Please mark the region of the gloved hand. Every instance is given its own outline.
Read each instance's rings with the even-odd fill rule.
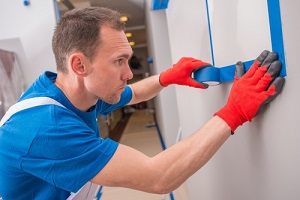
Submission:
[[[208,84],[198,82],[191,77],[192,73],[198,69],[204,67],[211,66],[210,64],[193,58],[187,57],[183,57],[175,64],[170,68],[160,74],[159,80],[161,85],[165,87],[171,84],[185,85],[197,88],[205,89],[208,88]]]
[[[265,108],[267,104],[271,101],[281,92],[285,79],[282,77],[278,77],[281,67],[281,63],[277,60],[279,56],[275,53],[264,50],[255,61],[247,73],[244,76],[244,67],[242,62],[238,62],[236,65],[235,79],[228,99],[226,104],[224,107],[214,114],[221,118],[231,127],[232,133],[235,131],[238,126],[242,125],[245,121],[250,121]]]

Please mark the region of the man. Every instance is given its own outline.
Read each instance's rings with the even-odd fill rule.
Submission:
[[[171,68],[160,74],[148,78],[127,87],[126,82],[134,76],[127,64],[133,53],[124,33],[124,24],[118,20],[120,16],[117,12],[104,8],[86,8],[69,11],[61,20],[56,27],[53,38],[53,49],[57,64],[57,74],[50,72],[46,72],[37,79],[21,97],[18,104],[3,118],[0,136],[0,195],[5,199],[63,199],[72,198],[89,188],[91,183],[100,185],[126,187],[153,193],[167,193],[177,188],[189,177],[203,166],[238,127],[247,121],[251,121],[254,116],[281,91],[284,79],[277,76],[281,66],[276,54],[265,50],[256,60],[250,70],[243,76],[244,72],[242,63],[238,63],[236,77],[227,104],[212,117],[208,122],[192,135],[152,158],[146,156],[138,151],[108,139],[104,140],[98,137],[98,130],[96,120],[98,115],[105,115],[122,106],[148,100],[156,95],[165,87],[171,84],[185,85],[205,89],[208,85],[196,82],[190,76],[193,71],[210,64],[191,58],[183,58]]]

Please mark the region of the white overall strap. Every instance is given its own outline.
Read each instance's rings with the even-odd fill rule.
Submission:
[[[44,105],[48,105],[52,104],[66,108],[64,106],[55,100],[51,98],[47,97],[36,97],[34,98],[26,99],[17,103],[10,107],[6,113],[1,120],[0,125],[0,127],[13,115],[18,112],[26,109],[38,106]]]

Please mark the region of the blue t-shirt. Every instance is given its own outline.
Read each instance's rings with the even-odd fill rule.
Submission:
[[[44,72],[30,87],[22,96],[19,101],[30,98],[37,97],[49,97],[61,103],[65,108],[55,105],[43,105],[23,110],[13,115],[0,129],[0,195],[4,200],[31,199],[66,199],[70,194],[70,192],[76,192],[102,169],[112,157],[119,144],[109,139],[101,139],[98,135],[98,126],[96,120],[97,116],[102,115],[106,115],[116,109],[128,104],[132,97],[132,90],[127,86],[121,96],[120,101],[116,104],[112,105],[99,100],[93,108],[87,112],[83,112],[74,107],[64,94],[53,82],[56,78],[56,74],[51,72]]]

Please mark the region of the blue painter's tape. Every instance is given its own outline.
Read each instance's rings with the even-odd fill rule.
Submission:
[[[254,62],[254,60],[250,60],[250,61],[243,62],[245,70],[246,71],[248,71],[251,66]]]
[[[283,77],[286,76],[286,69],[284,49],[283,37],[281,21],[280,4],[279,0],[267,0],[268,4],[269,21],[270,27],[270,31],[272,47],[272,51],[277,53],[279,61],[282,63],[282,68],[279,75]],[[208,83],[213,82],[213,86],[215,82],[223,83],[221,82],[229,82],[234,80],[235,70],[235,64],[227,66],[219,67],[208,67],[202,68],[194,72],[193,76],[195,80],[199,82],[203,82]],[[208,1],[206,0],[206,4],[208,17],[208,23],[210,38],[210,43],[211,49],[213,66],[215,64],[213,49],[210,26],[209,12],[208,5]],[[254,60],[244,62],[245,71],[248,71],[251,65],[253,64]]]
[[[214,52],[213,45],[212,34],[211,27],[210,18],[209,11],[209,7],[208,0],[206,0],[206,9],[208,24],[209,37],[210,43],[211,56],[212,60],[212,65],[215,66]]]
[[[235,65],[230,65],[230,66],[219,68],[220,70],[220,82],[227,82],[232,81],[234,80],[235,70]]]
[[[216,82],[221,83],[226,82],[230,82],[234,80],[235,70],[235,64],[233,65],[231,65],[223,67],[217,68],[219,67],[214,67],[212,66],[199,69],[196,71],[195,71],[193,76],[195,80],[196,80],[199,82],[204,82],[208,84],[211,82],[214,83],[211,85],[215,85]],[[252,64],[253,64],[254,60],[250,60],[250,61],[243,62],[244,64],[245,71],[248,71]]]
[[[205,68],[198,69],[198,70],[194,72],[194,79],[198,81],[199,82],[220,82],[220,68],[214,67],[203,67]]]
[[[156,10],[167,9],[169,0],[152,0],[152,10]]]
[[[278,53],[279,59],[280,60],[282,64],[282,68],[280,74],[283,77],[287,75],[286,72],[286,64],[285,59],[284,46],[282,28],[281,17],[280,8],[280,4],[279,0],[268,0],[268,11],[269,17],[270,29],[272,45],[272,51]]]

